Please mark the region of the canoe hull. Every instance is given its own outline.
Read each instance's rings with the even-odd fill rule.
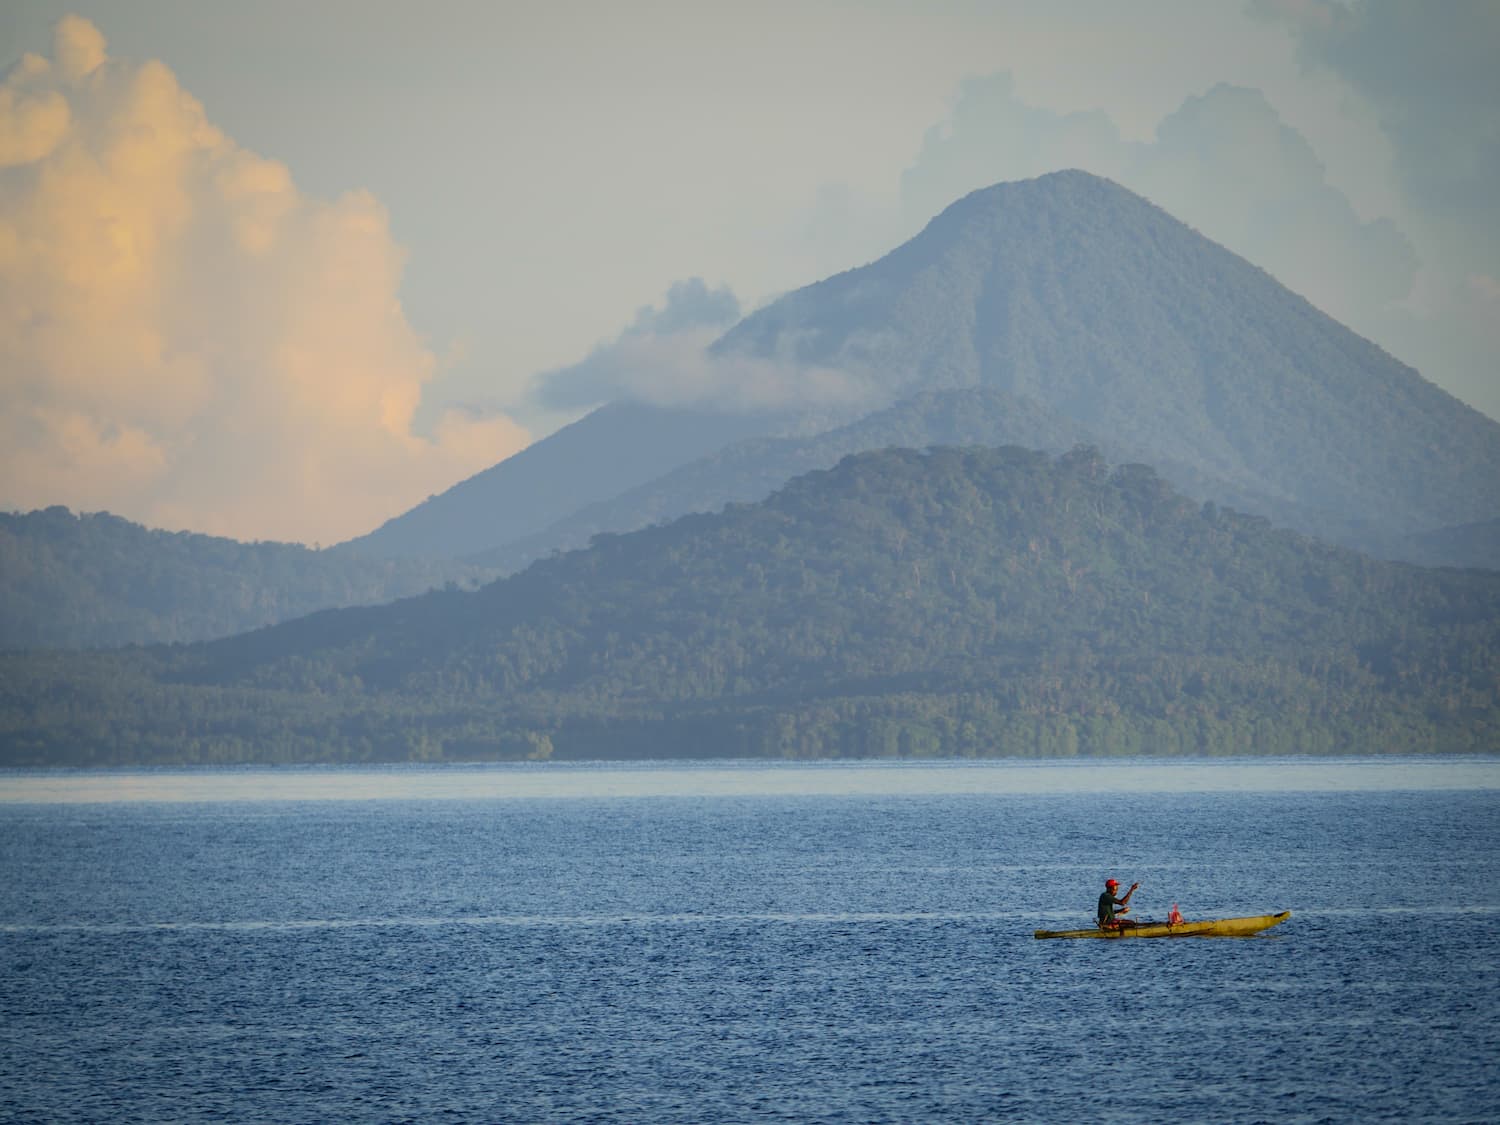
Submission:
[[[1164,923],[1150,923],[1114,930],[1102,930],[1096,927],[1063,931],[1035,930],[1035,939],[1067,938],[1082,938],[1116,940],[1128,938],[1233,937],[1249,936],[1262,932],[1287,920],[1291,915],[1290,910],[1281,913],[1223,919],[1185,922],[1175,925]]]

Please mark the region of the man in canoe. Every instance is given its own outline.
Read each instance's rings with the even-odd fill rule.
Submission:
[[[1132,921],[1119,917],[1129,911],[1128,903],[1139,883],[1133,883],[1122,899],[1115,897],[1119,883],[1115,878],[1108,878],[1105,884],[1106,889],[1099,897],[1097,910],[1098,924],[1101,929],[1116,929],[1136,924]]]

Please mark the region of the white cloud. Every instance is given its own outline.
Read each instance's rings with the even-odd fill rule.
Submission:
[[[787,358],[760,358],[712,352],[711,344],[739,318],[739,303],[727,288],[711,291],[697,278],[673,284],[662,307],[645,306],[615,341],[597,348],[584,361],[540,376],[534,394],[548,408],[565,410],[591,407],[604,402],[625,399],[656,405],[738,413],[765,413],[812,408],[844,408],[863,402],[869,393],[856,377],[840,371],[805,365]]]
[[[1255,0],[1252,11],[1287,28],[1297,42],[1299,56],[1312,72],[1335,76],[1376,119],[1391,148],[1391,171],[1400,197],[1398,222],[1416,241],[1421,262],[1420,281],[1381,333],[1370,333],[1455,394],[1500,418],[1500,382],[1495,369],[1495,307],[1483,297],[1484,279],[1500,276],[1500,77],[1500,7],[1488,0],[1455,0],[1435,8],[1392,0]]]
[[[412,431],[412,418],[436,360],[405,318],[397,293],[404,260],[379,201],[358,190],[329,202],[300,194],[287,167],[242,148],[208,121],[202,107],[162,64],[113,61],[97,28],[71,16],[57,25],[51,59],[26,55],[0,83],[0,483],[0,504],[21,508],[60,503],[87,510],[104,508],[155,526],[184,527],[234,536],[332,542],[358,533],[526,444],[526,434],[505,416],[471,417],[450,410],[427,438]]]
[[[1494,265],[1500,252],[1500,100],[1500,7],[1489,0],[1451,0],[1435,10],[1397,0],[1358,0],[1349,4],[1326,0],[1255,0],[1252,10],[1289,28],[1297,42],[1300,56],[1309,66],[1337,75],[1372,106],[1394,150],[1394,170],[1410,203],[1434,221],[1453,225],[1454,251],[1467,250]]]
[[[1259,265],[1336,318],[1367,333],[1377,330],[1386,307],[1409,293],[1418,263],[1410,240],[1388,219],[1361,220],[1348,199],[1327,182],[1323,165],[1303,135],[1285,124],[1259,91],[1218,85],[1201,97],[1192,97],[1160,124],[1154,143],[1133,147],[1125,181],[1180,218]]]
[[[1060,113],[1026,104],[1017,93],[1011,74],[999,73],[965,80],[960,85],[947,119],[928,129],[916,160],[902,175],[902,206],[910,227],[919,227],[954,201],[979,188],[999,182],[1032,178],[1064,168],[1079,168],[1118,180],[1122,178],[1132,146],[1122,140],[1112,121],[1101,111]]]
[[[818,408],[853,408],[868,401],[872,391],[854,375],[837,369],[804,365],[789,359],[756,358],[742,355],[713,353],[709,347],[721,333],[703,328],[661,336],[650,334],[628,337],[549,377],[546,401],[555,406],[594,404],[622,398],[660,406],[687,407],[730,413],[767,413]]]

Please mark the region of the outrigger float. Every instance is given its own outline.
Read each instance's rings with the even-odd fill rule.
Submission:
[[[1231,937],[1251,936],[1281,924],[1291,916],[1291,910],[1273,914],[1200,921],[1166,922],[1144,922],[1108,929],[1096,927],[1063,931],[1037,930],[1033,934],[1036,939],[1071,938],[1111,939],[1134,938]]]

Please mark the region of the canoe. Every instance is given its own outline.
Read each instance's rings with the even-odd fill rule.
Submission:
[[[1096,927],[1061,931],[1037,930],[1033,934],[1036,939],[1064,938],[1092,938],[1101,939],[1183,937],[1236,937],[1254,935],[1286,921],[1292,915],[1290,910],[1281,913],[1203,921],[1187,921],[1174,925],[1165,922],[1140,924],[1115,930],[1103,930]]]

